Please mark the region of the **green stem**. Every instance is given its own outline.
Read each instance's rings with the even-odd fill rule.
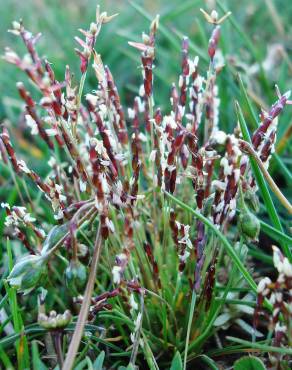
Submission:
[[[194,288],[192,291],[192,296],[190,309],[188,322],[187,331],[185,348],[184,355],[184,364],[183,369],[186,370],[187,360],[188,348],[189,344],[190,334],[193,317],[196,300],[196,294]]]

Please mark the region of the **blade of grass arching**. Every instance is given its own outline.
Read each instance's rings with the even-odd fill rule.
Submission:
[[[226,336],[226,339],[230,341],[244,345],[248,347],[248,348],[257,349],[263,352],[268,352],[279,353],[285,355],[292,355],[292,348],[286,348],[270,346],[269,345],[251,342],[237,338],[229,336]]]
[[[257,62],[259,58],[258,53],[258,52],[251,41],[247,35],[245,31],[244,32],[234,18],[232,14],[227,18],[235,29],[246,45],[252,54],[255,60],[256,58]],[[217,3],[219,7],[225,15],[227,13],[228,9],[222,4],[220,0],[218,0]]]
[[[272,200],[271,196],[262,173],[258,167],[256,161],[250,156],[250,161],[253,173],[265,204],[268,214],[273,224],[276,229],[283,233],[283,229],[277,212]],[[244,140],[251,143],[251,139],[249,133],[246,122],[241,109],[237,101],[235,105],[237,115],[240,127]],[[286,243],[281,243],[282,247],[285,254],[289,259],[292,262],[292,255],[290,250]]]
[[[177,204],[182,208],[187,211],[193,214],[197,218],[205,224],[218,238],[222,243],[227,253],[231,259],[237,267],[253,291],[256,292],[257,290],[257,286],[252,277],[243,264],[235,251],[233,246],[229,242],[227,239],[221,232],[209,219],[205,217],[200,213],[190,207],[186,204],[181,201],[171,194],[164,191],[164,192],[171,200]]]
[[[15,342],[17,353],[17,361],[19,370],[30,368],[29,353],[27,339],[24,333],[24,329],[23,324],[19,310],[17,300],[16,291],[14,288],[10,288],[8,284],[5,281],[4,285],[9,297],[10,308],[12,313],[14,329],[16,333],[24,334]],[[11,245],[9,240],[7,240],[7,250],[9,265],[9,272],[11,272],[13,265],[13,259],[12,254]]]
[[[6,313],[6,311],[5,311],[1,313],[2,314],[2,318],[0,328],[0,336],[6,327],[7,328],[8,328],[9,331],[9,326],[11,325],[12,315],[8,316],[5,318],[3,317],[4,312]]]
[[[5,303],[8,299],[9,298],[7,292],[4,297],[1,299],[0,304],[0,310],[1,310]]]
[[[292,238],[288,235],[285,234],[277,229],[276,229],[270,225],[262,221],[260,221],[261,226],[261,230],[266,234],[272,238],[273,240],[283,242],[281,243],[286,243],[290,245],[292,245]]]
[[[275,163],[271,163],[271,172],[278,164],[279,170],[284,176],[287,182],[287,186],[291,186],[292,182],[292,175],[289,169],[282,160],[281,158],[277,153],[273,153],[272,155],[273,159],[274,157]]]
[[[197,357],[200,358],[208,367],[208,369],[217,370],[219,370],[219,368],[215,362],[214,360],[207,356],[207,355],[204,354]]]
[[[247,36],[247,32],[243,30],[242,29],[238,23],[237,23],[232,14],[229,16],[227,21],[230,21],[232,25],[248,48],[256,61],[258,62],[260,69],[260,77],[263,84],[263,88],[269,93],[269,98],[271,99],[272,97],[270,93],[270,85],[265,73],[265,72],[262,66],[262,62],[257,49],[256,48],[253,44],[249,37]],[[220,0],[218,0],[217,3],[220,9],[225,13],[227,13],[228,9],[226,9],[223,5]]]
[[[178,5],[176,4],[169,10],[163,14],[161,16],[161,20],[162,18],[163,22],[172,20],[173,19],[177,19],[178,16],[188,11],[193,8],[195,8],[200,2],[201,4],[201,0],[185,0],[185,1]]]
[[[144,354],[148,365],[150,369],[151,370],[159,370],[159,368],[154,355],[148,342],[148,338],[147,337],[142,330],[141,334],[142,334],[145,349],[143,349]]]
[[[11,370],[15,369],[14,368],[14,367],[8,356],[2,348],[0,346],[0,359],[4,366],[4,369]]]
[[[32,350],[31,348],[32,354],[32,358],[33,370],[46,370],[48,369],[45,365],[41,360],[39,352],[38,345],[36,340],[33,340],[32,343]]]
[[[208,50],[208,45],[209,41],[204,28],[202,24],[202,23],[201,19],[197,18],[196,17],[195,22],[196,23],[198,30],[198,34],[201,39],[203,49],[206,50]]]
[[[257,117],[252,105],[252,104],[249,98],[245,87],[240,74],[238,74],[238,78],[241,92],[248,109],[250,115],[252,119],[251,124],[252,124],[252,128],[256,130],[257,129],[259,125]],[[273,153],[272,156],[277,164],[283,172],[284,175],[289,185],[290,184],[291,184],[292,179],[292,175],[287,167],[283,162],[280,157],[277,153]]]
[[[251,245],[249,245],[249,247],[248,254],[256,259],[272,266],[274,266],[273,261],[273,260],[272,256],[267,255],[257,248]]]
[[[195,305],[196,301],[196,293],[194,289],[192,291],[192,295],[190,308],[188,321],[187,330],[185,347],[184,354],[184,360],[183,369],[186,370],[187,362],[187,358],[189,343],[191,327],[193,318]]]
[[[256,303],[251,301],[245,301],[241,299],[227,299],[223,301],[227,303],[227,304],[238,305],[242,306],[255,307],[256,305]],[[223,299],[221,298],[215,298],[216,301],[221,302],[222,302]]]

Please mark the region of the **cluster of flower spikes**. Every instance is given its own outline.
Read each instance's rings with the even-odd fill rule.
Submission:
[[[261,314],[265,316],[269,324],[269,329],[274,332],[273,345],[277,347],[285,346],[291,344],[292,334],[291,322],[292,318],[292,266],[287,257],[283,256],[283,255],[277,246],[273,246],[273,259],[274,265],[278,272],[277,280],[273,281],[268,277],[264,277],[258,284],[257,291],[258,295],[257,300],[257,304],[254,315],[254,326],[258,326],[259,317]],[[283,355],[274,353],[269,355],[271,364],[275,367],[283,359]],[[264,308],[265,299],[272,307],[272,315],[266,312]]]
[[[10,49],[6,50],[5,59],[25,72],[43,96],[38,103],[34,100],[21,82],[16,85],[25,104],[25,119],[33,134],[39,134],[53,153],[49,163],[52,169],[50,178],[45,181],[16,156],[7,129],[3,127],[1,149],[3,160],[7,154],[16,173],[28,176],[48,198],[59,223],[69,221],[74,224],[69,238],[74,239],[79,216],[91,207],[99,213],[103,239],[115,230],[109,215],[109,206],[113,205],[117,209],[123,208],[124,220],[123,250],[116,257],[116,263],[112,270],[114,283],[119,284],[123,281],[123,274],[128,264],[131,252],[135,247],[133,236],[136,215],[132,208],[140,197],[138,191],[139,178],[142,170],[150,185],[174,194],[178,184],[191,178],[198,210],[203,213],[207,204],[211,203],[211,215],[207,214],[218,228],[223,227],[235,216],[239,180],[249,168],[248,157],[241,152],[238,132],[227,134],[219,129],[219,101],[216,80],[222,68],[218,50],[220,31],[215,12],[211,15],[214,28],[209,42],[208,53],[211,61],[205,78],[199,74],[197,57],[193,60],[189,58],[189,43],[187,38],[183,38],[181,72],[178,84],[179,90],[174,83],[171,89],[171,112],[163,115],[159,108],[154,109],[153,88],[153,73],[155,53],[155,37],[158,26],[158,17],[151,23],[149,35],[143,34],[143,43],[129,43],[141,52],[143,80],[139,96],[134,99],[133,108],[128,110],[128,117],[132,125],[132,135],[129,139],[125,115],[115,83],[109,68],[103,65],[102,58],[94,51],[94,43],[102,25],[112,18],[98,11],[96,22],[91,24],[89,31],[82,31],[86,41],[76,38],[77,42],[83,47],[83,51],[76,51],[80,58],[80,69],[84,80],[91,55],[94,59],[93,67],[98,81],[98,87],[94,94],[86,94],[86,106],[81,103],[82,87],[79,92],[72,82],[70,68],[66,66],[65,79],[62,83],[56,80],[53,69],[49,62],[40,58],[35,48],[39,35],[35,36],[25,29],[22,23],[14,22],[12,32],[22,38],[29,53],[23,59]],[[170,211],[170,222],[173,238],[179,252],[179,270],[183,272],[185,264],[193,248],[196,260],[194,283],[198,290],[200,283],[200,274],[204,261],[204,248],[208,238],[202,221],[196,221],[196,237],[191,241],[189,226],[181,224],[176,218],[175,211]],[[275,140],[275,120],[288,100],[287,92],[274,104],[268,113],[261,115],[262,122],[253,136],[253,145],[263,162],[268,162]],[[57,162],[53,154],[56,145],[67,160],[67,164]],[[146,242],[145,251],[157,274],[157,265],[150,247]],[[151,135],[151,151],[149,158],[145,158],[144,148]],[[215,161],[220,161],[219,178],[214,180]],[[223,157],[215,150],[218,145],[226,149]],[[199,140],[202,123],[205,117],[203,139]],[[87,200],[81,200],[79,192],[87,194]],[[146,164],[147,160],[152,164],[151,174]],[[245,186],[254,186],[253,178]],[[127,177],[130,167],[131,177]]]

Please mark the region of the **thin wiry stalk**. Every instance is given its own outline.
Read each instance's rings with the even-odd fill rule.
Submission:
[[[80,343],[83,333],[89,309],[96,276],[97,267],[100,256],[102,244],[101,227],[99,224],[96,236],[90,271],[86,288],[84,294],[83,300],[77,322],[75,328],[64,363],[63,370],[72,370],[74,362]]]

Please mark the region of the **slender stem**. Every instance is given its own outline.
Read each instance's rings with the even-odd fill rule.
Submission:
[[[142,292],[141,295],[141,314],[142,314],[138,329],[137,330],[135,337],[135,340],[133,345],[133,349],[131,355],[130,361],[129,363],[133,365],[134,368],[135,366],[136,359],[138,352],[139,344],[142,327],[142,323],[144,310],[144,292]]]
[[[63,336],[62,332],[55,332],[51,334],[53,341],[58,362],[60,370],[61,368],[62,370],[64,359],[63,360],[62,346],[62,336]]]
[[[187,360],[188,348],[189,344],[190,334],[193,317],[196,300],[196,294],[194,288],[192,291],[192,296],[190,309],[188,322],[187,331],[185,348],[184,355],[184,362],[183,369],[186,370]]]
[[[257,163],[270,186],[272,190],[279,200],[284,207],[288,210],[289,214],[292,214],[292,206],[288,200],[286,198],[278,187],[269,173],[265,167],[263,163],[256,152],[249,143],[243,140],[239,140],[242,145],[244,151],[249,155],[253,157]]]
[[[82,336],[88,314],[91,299],[95,281],[97,266],[99,260],[102,244],[101,228],[100,224],[97,232],[92,259],[90,268],[90,272],[86,288],[84,294],[83,300],[78,318],[73,336],[70,343],[63,368],[63,370],[72,370],[74,362],[79,346]]]

